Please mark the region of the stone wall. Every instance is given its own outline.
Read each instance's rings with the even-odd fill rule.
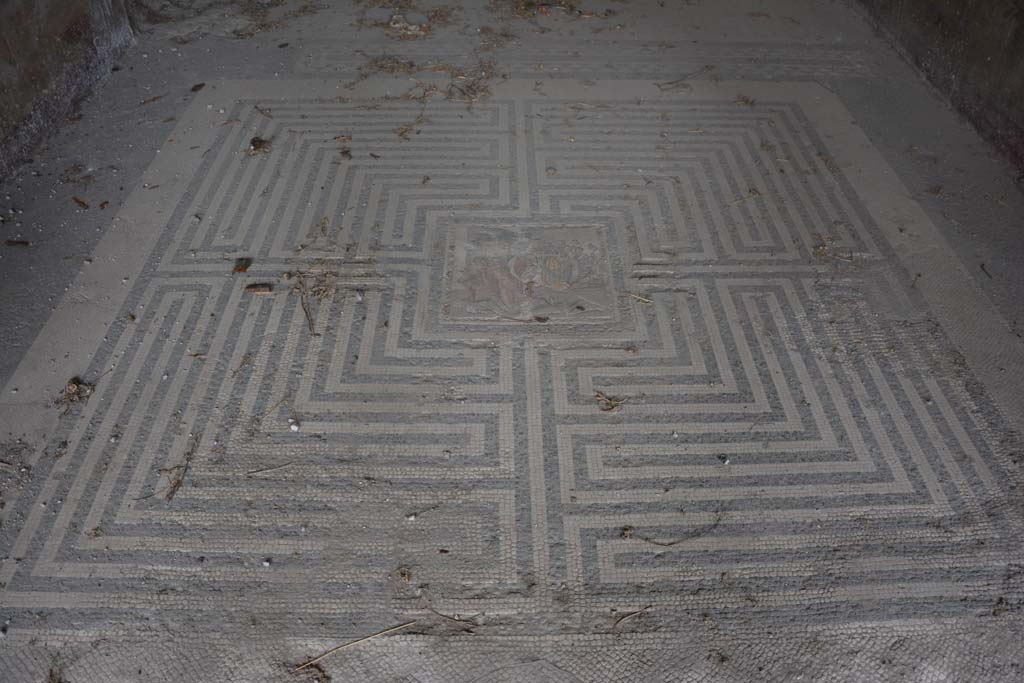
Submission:
[[[860,0],[878,28],[895,40],[905,53],[977,128],[1020,166],[1024,168],[1024,0]]]
[[[133,35],[124,0],[3,0],[0,4],[0,107],[0,178],[6,177],[20,163],[28,158],[33,148],[74,111],[75,106],[110,69],[114,57],[132,41]]]

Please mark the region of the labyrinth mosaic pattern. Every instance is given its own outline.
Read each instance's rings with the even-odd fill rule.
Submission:
[[[938,326],[848,169],[878,163],[872,151],[822,129],[815,106],[839,104],[819,86],[722,83],[680,94],[637,83],[613,97],[546,97],[513,80],[476,106],[363,97],[332,99],[304,86],[212,86],[176,133],[181,145],[207,145],[95,362],[94,373],[115,366],[65,426],[49,476],[17,500],[25,520],[2,567],[0,611],[45,614],[46,628],[98,633],[113,623],[143,623],[157,607],[201,630],[209,617],[301,630],[317,623],[364,624],[377,615],[490,614],[559,631],[587,630],[593,620],[644,609],[672,629],[672,615],[708,612],[741,619],[796,614],[827,625],[913,613],[952,617],[990,611],[1022,597],[1021,508],[1008,497],[1020,480],[1009,450],[1011,432]]]

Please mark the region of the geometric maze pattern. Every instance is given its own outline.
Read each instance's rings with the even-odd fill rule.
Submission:
[[[563,99],[537,95],[496,96],[473,107],[434,102],[418,120],[419,105],[398,100],[253,99],[237,102],[180,201],[133,292],[94,367],[117,366],[61,437],[68,445],[43,485],[22,497],[26,518],[3,569],[0,611],[46,611],[50,627],[74,630],[143,619],[148,609],[180,610],[201,628],[206,614],[227,610],[289,625],[295,613],[356,624],[369,609],[423,615],[426,608],[470,614],[587,616],[654,605],[659,614],[714,609],[724,615],[798,612],[823,621],[896,615],[913,602],[916,614],[973,614],[1021,592],[1021,508],[1006,502],[1020,479],[1002,446],[1009,433],[971,384],[930,372],[950,351],[941,333],[921,325],[924,303],[798,101],[692,97]],[[269,153],[247,154],[253,135],[272,140]],[[229,273],[237,257],[254,259],[248,273]],[[248,293],[247,284],[275,282],[269,295]]]

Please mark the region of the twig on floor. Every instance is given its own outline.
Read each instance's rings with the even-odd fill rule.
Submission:
[[[751,187],[746,195],[732,201],[730,205],[735,205],[743,202],[755,197],[761,196],[761,192],[755,188]]]
[[[595,391],[595,397],[599,404],[600,411],[608,412],[616,410],[622,403],[626,402],[627,398],[620,398],[607,395],[600,391]]]
[[[409,627],[416,623],[416,621],[411,621],[406,623],[383,630],[378,632],[335,647],[308,661],[296,667],[292,672],[297,672],[313,665],[331,655],[341,650],[383,635]]]
[[[663,82],[655,82],[654,85],[660,90],[664,92],[683,91],[687,92],[692,91],[692,86],[687,81],[687,76],[673,81]]]
[[[648,605],[640,609],[626,614],[619,617],[613,624],[612,629],[614,629],[623,622],[629,619],[640,615],[651,609],[653,605]]]
[[[623,528],[620,534],[622,538],[635,538],[651,544],[662,547],[672,547],[684,542],[707,535],[715,530],[722,522],[725,516],[725,512],[719,512],[713,522],[707,526],[695,529],[679,538],[667,542],[658,540],[653,538],[636,534],[634,528],[629,526]]]
[[[250,353],[245,353],[241,359],[239,364],[233,371],[231,376],[234,377],[244,367],[251,362],[252,358]]]
[[[287,400],[287,396],[283,397],[274,404],[262,415],[256,420],[256,424],[260,424],[267,417],[272,413],[282,404]]]
[[[304,276],[300,274],[297,279],[296,288],[299,293],[301,306],[307,322],[310,332],[314,336],[318,336],[316,332],[308,301],[308,290],[305,281]]]
[[[427,610],[435,614],[444,618],[455,622],[468,624],[477,627],[481,624],[473,620],[473,617],[467,619],[449,615],[441,612],[429,606],[425,606]],[[474,616],[480,616],[479,614]]]
[[[183,484],[185,476],[187,475],[192,459],[198,446],[198,442],[197,438],[193,438],[182,462],[169,468],[162,468],[157,471],[161,474],[168,475],[169,480],[168,486],[162,491],[167,502],[172,501],[177,492]],[[162,492],[158,489],[155,489],[148,494],[132,499],[134,501],[139,501],[148,499]]]
[[[161,474],[167,474],[170,480],[164,496],[167,502],[171,502],[182,485],[187,474],[193,457],[198,446],[198,439],[193,439],[188,450],[185,455],[182,462],[172,467],[159,470]]]
[[[253,476],[282,469],[294,464],[294,461],[290,461],[285,463],[278,465],[259,469],[246,472],[246,476]]]

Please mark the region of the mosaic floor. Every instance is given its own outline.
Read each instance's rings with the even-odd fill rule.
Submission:
[[[921,208],[833,91],[800,75],[811,69],[862,69],[861,60],[838,49],[824,61],[798,54],[762,61],[776,74],[746,79],[637,80],[634,74],[548,85],[516,74],[489,83],[487,97],[453,98],[449,78],[391,79],[373,75],[347,87],[325,78],[211,81],[193,98],[75,285],[113,318],[110,323],[66,304],[56,311],[15,377],[73,333],[94,344],[90,366],[41,455],[7,501],[0,617],[6,619],[0,662],[17,682],[57,669],[65,681],[461,681],[1020,680],[1024,560],[1019,427],[1024,419],[1024,352]],[[416,622],[298,670],[298,665],[339,644],[408,622]]]

